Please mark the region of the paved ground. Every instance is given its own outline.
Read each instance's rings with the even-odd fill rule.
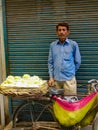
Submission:
[[[81,129],[82,130],[92,130],[92,126],[90,125],[86,127]]]
[[[23,125],[19,127],[15,128],[12,128],[12,122],[11,122],[5,127],[0,126],[0,130],[33,130],[29,127],[22,127]],[[90,125],[86,127],[81,129],[82,130],[92,130],[92,126]],[[26,123],[26,122],[25,121],[25,123]]]
[[[4,127],[0,126],[0,130],[4,130]]]

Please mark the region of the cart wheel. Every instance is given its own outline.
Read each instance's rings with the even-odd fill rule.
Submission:
[[[13,125],[14,129],[17,125],[18,128],[21,121],[23,122],[27,122],[22,125],[26,124],[24,125],[27,125],[24,127],[35,127],[33,128],[37,127],[42,128],[43,124],[46,129],[47,126],[47,128],[51,125],[53,125],[50,127],[54,127],[54,124],[52,123],[55,123],[56,127],[60,128],[60,126],[58,122],[57,123],[53,113],[52,112],[51,107],[49,107],[49,105],[51,106],[51,104],[48,103],[48,105],[45,104],[45,100],[44,102],[32,101],[28,101],[30,102],[26,102],[20,105],[16,110],[13,115]],[[51,122],[52,124],[50,124]],[[51,130],[50,128],[49,130]]]
[[[93,130],[98,130],[98,113],[93,124],[93,128],[92,126]]]

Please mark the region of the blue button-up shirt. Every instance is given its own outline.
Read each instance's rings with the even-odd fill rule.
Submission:
[[[69,80],[75,76],[75,72],[79,69],[81,62],[81,57],[78,45],[76,42],[70,39],[66,39],[66,40],[63,44],[59,43],[59,40],[57,40],[51,43],[50,48],[48,60],[48,62],[49,76],[54,78],[55,80],[62,81]]]

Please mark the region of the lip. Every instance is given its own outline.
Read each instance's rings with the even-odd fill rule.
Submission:
[[[61,38],[65,38],[65,36],[63,35],[58,36]]]
[[[60,35],[58,36],[65,36],[62,34]]]

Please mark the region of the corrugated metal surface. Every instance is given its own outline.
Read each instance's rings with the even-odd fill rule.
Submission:
[[[19,75],[21,75],[25,73],[28,73],[32,75],[37,75],[43,78],[48,79],[48,75],[47,62],[49,47],[50,43],[57,38],[55,32],[55,27],[57,23],[62,21],[66,21],[69,23],[71,31],[70,38],[77,41],[79,45],[82,57],[82,63],[80,68],[77,74],[77,79],[78,83],[83,83],[87,82],[87,80],[94,78],[98,78],[98,0],[43,0],[5,0],[6,16],[7,30],[8,40],[7,38],[8,58],[8,64],[9,62],[8,70],[8,74]]]
[[[98,78],[98,71],[97,67],[98,63],[98,50],[97,52],[98,46],[98,1],[96,0],[79,0],[81,1],[76,0],[72,1],[66,0],[32,0],[6,0],[6,15],[7,23],[8,45],[8,54],[9,66],[9,70],[8,74],[19,75],[21,75],[25,73],[28,73],[32,75],[38,75],[46,79],[48,79],[48,75],[47,62],[49,46],[52,41],[56,39],[55,28],[55,26],[58,22],[65,21],[69,22],[71,30],[71,34],[70,37],[78,42],[81,51],[82,57],[82,64],[80,69],[77,75],[77,79],[81,82],[92,78]]]
[[[96,0],[89,0],[83,1],[85,0],[79,1],[75,0],[74,2],[72,1],[67,1],[65,0],[59,1],[47,0],[49,1],[43,0],[44,1],[40,0],[35,1],[29,0],[28,1],[24,0],[6,0],[6,9],[8,38],[9,64],[9,73],[16,75],[21,75],[24,73],[28,73],[38,75],[46,78],[48,77],[47,68],[47,62],[48,50],[50,42],[54,40],[56,38],[55,31],[55,26],[58,22],[63,21],[68,21],[71,27],[72,32],[70,37],[76,40],[79,44],[82,56],[82,63],[81,68],[78,74],[78,78],[79,80],[83,80],[93,78],[97,78],[98,74],[97,67],[97,53],[98,43],[97,45],[98,39],[97,35],[98,33],[98,7],[97,9],[98,1]]]
[[[98,10],[97,5],[98,7],[98,1],[94,0],[79,1],[75,0],[74,2],[69,1],[67,4],[68,5],[67,12],[67,18],[68,20],[71,24],[72,32],[71,37],[76,40],[78,41],[81,52],[82,58],[82,63],[81,67],[79,71],[79,73],[77,73],[77,78],[80,80],[77,82],[81,82],[81,83],[88,80],[92,78],[96,78],[98,79],[98,45]]]

